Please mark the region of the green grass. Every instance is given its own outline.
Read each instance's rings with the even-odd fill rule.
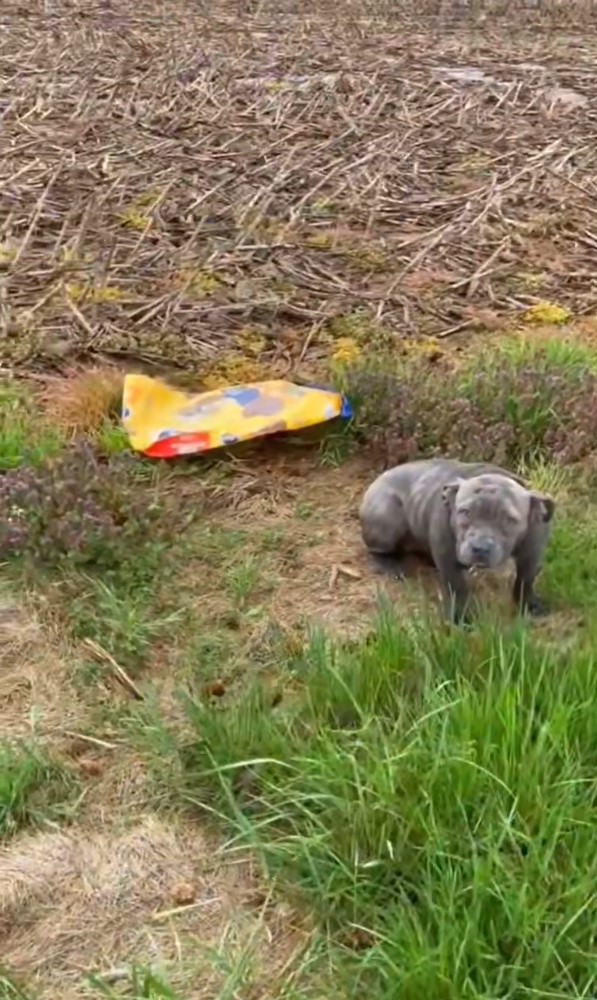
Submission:
[[[597,831],[597,716],[593,691],[597,669],[597,636],[592,620],[597,601],[596,505],[591,489],[558,468],[530,463],[526,469],[536,487],[562,492],[540,587],[557,616],[539,628],[521,620],[496,623],[489,608],[471,633],[444,626],[433,607],[404,620],[386,605],[366,640],[343,643],[316,632],[298,656],[276,645],[278,676],[292,678],[293,695],[278,704],[254,670],[224,706],[197,693],[182,697],[194,738],[168,729],[156,711],[145,708],[129,722],[130,732],[150,761],[164,801],[204,815],[225,832],[230,852],[252,851],[277,889],[314,914],[320,931],[309,969],[287,1000],[371,996],[375,1000],[414,999],[425,995],[442,1000],[518,1000],[525,997],[590,997],[597,989],[594,943],[597,871],[594,842]],[[563,622],[581,616],[569,629]]]
[[[57,430],[48,426],[42,422],[25,390],[20,386],[13,383],[2,383],[0,387],[0,472],[27,464],[38,464],[47,458],[57,455],[64,446],[64,441]]]
[[[350,421],[340,428],[336,428],[328,433],[321,443],[319,449],[321,467],[336,468],[340,466],[355,453],[355,444]]]
[[[481,361],[492,367],[500,364],[505,357],[511,364],[520,366],[531,365],[546,369],[554,369],[567,372],[589,371],[597,374],[597,351],[591,343],[574,337],[574,335],[543,338],[522,337],[513,335],[502,338],[498,344],[493,343],[491,348],[486,348],[480,355]]]
[[[26,992],[8,972],[4,971],[0,968],[0,1000],[35,1000],[35,997],[30,992]]]
[[[546,553],[545,568],[542,585],[545,592],[561,610],[586,611],[597,609],[597,548],[595,541],[597,526],[597,509],[593,501],[581,495],[577,502],[556,509],[553,525],[552,538]],[[585,622],[592,635],[595,634],[590,617]]]
[[[74,638],[94,640],[123,666],[137,667],[143,663],[153,644],[160,641],[167,643],[171,638],[172,632],[183,625],[186,609],[177,607],[161,608],[156,595],[157,586],[143,580],[136,586],[134,580],[123,586],[121,581],[107,582],[91,577],[77,577],[78,587],[74,587],[74,580],[70,581],[66,600],[61,604]]]
[[[558,337],[512,335],[451,360],[429,363],[424,356],[368,355],[353,364],[338,367],[334,373],[338,388],[350,395],[355,415],[347,430],[348,436],[369,444],[389,447],[388,459],[392,464],[407,458],[441,454],[472,461],[486,460],[513,467],[524,461],[580,461],[597,454],[597,349],[570,334]]]
[[[198,738],[181,748],[181,792],[196,808],[226,822],[230,849],[252,848],[271,877],[292,888],[316,915],[330,948],[327,958],[345,997],[362,993],[379,998],[516,998],[526,996],[591,996],[597,986],[597,969],[592,958],[597,877],[596,822],[597,717],[592,694],[597,659],[591,647],[560,654],[533,638],[521,624],[501,633],[483,625],[472,635],[419,622],[400,625],[386,609],[367,644],[341,647],[315,635],[303,658],[304,693],[291,709],[273,709],[263,691],[255,687],[224,713],[194,700],[187,707]],[[366,935],[367,951],[351,951],[344,942],[349,931]]]
[[[199,940],[194,942],[194,954],[199,963],[194,974],[191,966],[184,968],[184,978],[190,983],[201,983],[206,969],[218,979],[218,986],[214,984],[209,994],[215,1000],[234,1000],[254,993],[250,992],[254,963],[253,942],[249,941],[248,945],[239,949],[237,945],[229,941],[227,933],[217,947],[204,946]],[[144,966],[133,966],[119,981],[117,987],[100,976],[89,976],[87,982],[93,991],[93,996],[104,997],[114,1000],[125,997],[129,1000],[185,1000],[185,994],[180,988],[174,989],[169,983],[170,975],[166,976]]]
[[[94,995],[108,998],[114,1000],[125,997],[129,1000],[184,1000],[178,993],[174,992],[161,977],[154,974],[151,970],[142,967],[132,969],[129,975],[119,989],[115,989],[101,977],[90,976],[88,982],[94,991]]]
[[[108,457],[115,455],[126,453],[130,453],[131,449],[130,442],[128,436],[124,430],[119,424],[106,420],[98,432],[95,438],[95,442],[100,452]],[[142,466],[142,458],[138,464]]]
[[[593,621],[597,600],[596,497],[590,482],[567,470],[529,456],[523,470],[535,487],[556,494],[558,506],[539,591],[549,599],[556,617],[542,625],[497,622],[490,607],[471,633],[445,627],[432,607],[402,620],[391,607],[383,608],[367,640],[343,643],[315,633],[301,654],[289,654],[282,641],[275,645],[277,677],[291,679],[292,696],[278,703],[249,662],[243,687],[223,702],[203,697],[201,687],[188,686],[183,700],[194,737],[167,728],[155,708],[128,720],[129,731],[149,760],[165,806],[184,807],[218,824],[232,853],[252,851],[277,889],[314,915],[319,931],[308,969],[283,1000],[318,1000],[323,995],[343,1000],[362,994],[378,1000],[418,1000],[423,994],[441,1000],[518,1000],[527,997],[591,997],[597,992],[597,964],[594,947],[597,870],[594,842],[597,831],[597,716],[593,691],[597,667],[597,635]],[[234,657],[234,632],[212,642],[208,622],[202,639],[205,658],[213,663]]]
[[[261,566],[254,555],[248,555],[232,565],[227,574],[227,586],[235,608],[240,611],[245,610],[250,599],[261,580]]]
[[[5,840],[27,826],[38,825],[47,821],[53,822],[70,819],[75,810],[78,787],[74,774],[61,764],[51,759],[41,747],[0,743],[0,841]]]
[[[553,386],[550,382],[550,376],[568,383],[571,397],[585,377],[597,373],[597,351],[582,342],[564,338],[530,339],[512,336],[503,338],[500,343],[476,352],[467,359],[461,372],[454,377],[455,390],[472,401],[496,420],[500,419],[518,431],[522,454],[527,454],[535,447],[538,453],[549,454],[549,446],[545,448],[545,437],[551,428],[557,426],[564,415],[553,408]],[[524,377],[527,372],[539,373],[543,377],[529,385]],[[501,385],[504,398],[496,412],[496,388]]]

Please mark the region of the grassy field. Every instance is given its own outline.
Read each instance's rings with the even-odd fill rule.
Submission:
[[[594,298],[595,41],[582,3],[536,5],[403,3],[374,9],[218,4],[77,1],[2,10],[0,42],[3,148],[0,189],[0,1000],[322,1000],[421,1000],[585,1000],[597,996],[595,836],[597,529],[597,305]],[[363,489],[386,464],[433,453],[506,463],[556,500],[553,534],[538,588],[552,612],[544,621],[518,620],[510,603],[508,576],[478,581],[478,621],[469,633],[441,622],[434,572],[415,563],[404,584],[373,576],[360,543],[356,511]],[[356,413],[350,425],[210,459],[159,464],[133,455],[118,421],[123,372],[141,369],[195,388],[275,375],[328,381],[349,394]]]
[[[597,351],[571,327],[502,340],[489,354],[473,351],[445,368],[400,360],[394,370],[403,405],[401,421],[388,424],[401,441],[420,405],[404,388],[413,385],[429,403],[420,435],[442,441],[444,388],[474,404],[478,431],[468,449],[503,447],[491,434],[498,417],[514,429],[512,463],[557,500],[554,533],[540,587],[553,613],[533,626],[514,617],[505,579],[479,585],[479,622],[471,633],[446,627],[439,618],[432,572],[416,569],[408,582],[381,585],[367,570],[354,517],[356,502],[373,469],[366,442],[377,437],[374,411],[364,395],[352,425],[290,455],[284,445],[201,465],[157,467],[97,443],[119,439],[108,412],[84,446],[70,444],[37,397],[17,383],[6,387],[1,425],[3,552],[7,556],[2,614],[4,735],[0,789],[0,908],[10,928],[4,946],[9,983],[27,979],[31,994],[6,984],[5,996],[54,996],[62,981],[70,996],[344,998],[366,990],[376,997],[455,997],[591,996],[594,990],[594,769],[597,750],[593,691],[597,497],[592,461],[595,429],[560,417],[549,403],[558,374],[571,401],[579,385],[589,391]],[[378,387],[379,365],[360,364],[337,371],[338,381]],[[570,464],[566,447],[583,430],[584,462]],[[530,371],[540,372],[546,395],[524,393]],[[48,882],[64,891],[67,909],[48,899]],[[562,436],[561,460],[550,458],[555,431]]]

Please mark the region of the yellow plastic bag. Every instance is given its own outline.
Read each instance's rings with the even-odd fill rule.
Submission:
[[[331,390],[297,385],[281,380],[234,386],[194,395],[171,388],[159,380],[142,375],[130,374],[125,377],[123,398],[122,421],[133,449],[150,457],[167,458],[203,452],[266,435],[302,429],[341,417],[348,420],[352,415],[350,404],[342,395]]]

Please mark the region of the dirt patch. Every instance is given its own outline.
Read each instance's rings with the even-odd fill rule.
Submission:
[[[336,468],[323,468],[312,455],[282,457],[260,466],[245,463],[240,479],[254,488],[237,493],[231,510],[213,511],[209,521],[224,533],[245,532],[245,539],[235,559],[253,556],[270,585],[261,596],[258,591],[254,602],[264,604],[268,618],[292,631],[297,626],[322,626],[343,638],[358,638],[367,633],[382,601],[389,601],[398,617],[440,611],[440,592],[436,573],[430,562],[413,555],[404,560],[406,579],[402,582],[376,571],[363,546],[358,519],[358,506],[366,488],[381,471],[367,454],[360,454]],[[511,597],[515,568],[512,563],[499,573],[471,574],[471,588],[482,606],[501,624],[514,620],[515,610]],[[204,566],[187,565],[189,578],[196,581],[197,605],[210,607],[213,620],[229,611],[231,602],[225,587],[225,572],[214,568],[206,575]],[[550,632],[561,628],[570,615],[555,609],[549,619],[535,624],[549,637]],[[251,625],[257,645],[267,622]],[[566,496],[565,485],[556,490],[561,500]]]
[[[83,976],[100,971],[112,982],[124,980],[129,961],[167,971],[170,982],[183,988],[189,1000],[205,1000],[217,996],[221,979],[210,960],[210,950],[219,951],[229,969],[245,953],[252,971],[245,986],[254,989],[274,980],[306,939],[286,904],[268,904],[248,864],[218,859],[216,842],[198,829],[164,823],[149,814],[130,829],[97,831],[74,829],[65,833],[41,833],[20,838],[0,852],[0,961],[38,985],[40,997],[54,1000],[58,996],[76,1000],[88,995]]]
[[[436,601],[438,593],[437,579],[432,567],[415,557],[406,561],[407,581],[403,582],[375,573],[362,542],[358,520],[358,506],[366,488],[379,472],[367,456],[354,457],[336,468],[323,468],[310,456],[296,456],[272,462],[262,474],[260,491],[254,495],[240,498],[232,513],[214,514],[213,522],[227,532],[246,530],[258,550],[272,534],[279,539],[268,564],[275,581],[267,598],[267,611],[275,621],[291,628],[297,624],[320,625],[346,638],[357,638],[369,630],[381,598],[390,598],[398,614],[408,614],[423,601]],[[212,594],[214,610],[223,611],[227,601],[219,586],[214,586]]]

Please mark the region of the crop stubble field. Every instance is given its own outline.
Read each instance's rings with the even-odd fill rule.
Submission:
[[[519,30],[478,17],[436,19],[347,7],[346,12],[257,6],[254,12],[223,5],[206,13],[200,5],[55,4],[2,10],[2,166],[3,364],[36,366],[77,351],[200,368],[251,338],[262,362],[292,369],[323,350],[320,341],[349,325],[355,311],[402,335],[439,335],[491,327],[535,300],[556,298],[581,316],[593,311],[592,260],[595,250],[594,40],[551,18],[522,13]]]
[[[490,425],[493,411],[450,367],[479,349],[515,436],[510,448],[535,482],[557,496],[559,524],[543,582],[555,614],[539,628],[485,617],[472,637],[445,632],[415,590],[388,584],[383,610],[360,550],[354,512],[361,490],[381,466],[363,428],[302,450],[286,446],[171,472],[122,468],[128,489],[161,501],[178,538],[166,549],[129,541],[124,563],[112,540],[110,571],[74,560],[33,573],[27,559],[6,559],[0,614],[0,932],[0,998],[171,997],[180,1000],[371,996],[379,1000],[591,997],[596,993],[594,631],[595,430],[588,394],[586,427],[567,429],[548,405],[551,390],[583,421],[578,390],[596,376],[597,45],[588,4],[484,5],[175,4],[47,2],[5,5],[0,13],[0,363],[2,374],[0,454],[3,473],[70,449],[63,400],[90,413],[99,395],[72,394],[81,367],[144,369],[196,386],[277,375],[329,378],[379,358],[413,357],[423,373],[468,392]],[[78,421],[109,465],[122,445],[109,418],[96,437],[79,411]],[[83,456],[65,478],[86,489],[99,468]],[[65,517],[60,483],[42,479],[57,519]],[[52,520],[41,504],[36,548]],[[512,385],[525,402],[517,409],[505,404]],[[179,508],[200,516],[179,527]],[[410,405],[424,409],[426,387]]]

